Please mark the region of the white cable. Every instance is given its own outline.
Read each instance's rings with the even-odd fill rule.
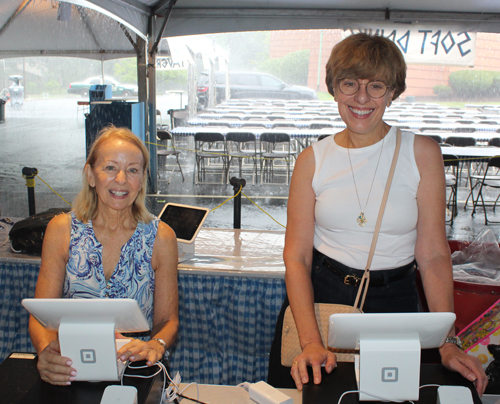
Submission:
[[[146,378],[150,378],[154,377],[163,371],[164,377],[163,384],[162,393],[160,397],[160,404],[163,402],[170,403],[179,398],[178,394],[182,395],[188,388],[192,386],[196,386],[197,392],[197,396],[196,400],[199,401],[199,388],[198,384],[194,382],[190,383],[181,390],[179,386],[181,379],[179,372],[177,372],[173,380],[170,376],[165,366],[160,362],[156,362],[155,365],[159,368],[156,372],[152,374],[147,376],[143,375],[136,375],[126,374],[125,371],[122,373],[121,380],[121,385],[123,385],[123,377]],[[150,366],[144,365],[139,366],[135,366],[129,363],[127,368],[134,369],[141,369],[150,368]],[[166,384],[168,378],[171,384],[167,387]]]
[[[340,404],[344,396],[348,394],[355,393],[360,393],[365,394],[369,396],[383,401],[390,402],[401,403],[407,401],[413,404],[414,404],[414,402],[410,400],[404,400],[400,401],[382,397],[369,393],[359,390],[354,390],[352,391],[347,391],[342,394],[339,399],[337,404]],[[434,384],[429,384],[425,385],[419,386],[419,389],[427,387],[439,387],[442,385]],[[246,383],[241,383],[243,384],[247,383],[245,382]]]
[[[2,246],[6,245],[9,240],[9,237],[8,234],[5,240],[6,241],[3,241],[0,245],[1,246]]]
[[[196,382],[192,382],[188,384],[183,390],[178,393],[182,395],[183,395],[184,391],[188,389],[190,387],[194,385],[195,386],[196,386],[197,393],[196,400],[199,401],[199,386]]]

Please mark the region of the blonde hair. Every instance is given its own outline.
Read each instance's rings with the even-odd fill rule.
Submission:
[[[350,36],[335,45],[332,50],[331,54],[326,66],[326,83],[330,94],[334,96],[334,90],[337,83],[344,78],[356,79],[381,80],[394,90],[393,100],[399,97],[406,89],[406,64],[403,56],[397,45],[389,39],[378,35],[369,35],[365,33],[358,33]]]
[[[103,129],[92,145],[88,155],[85,167],[93,167],[97,159],[100,148],[106,141],[110,140],[119,139],[131,143],[139,148],[143,157],[143,182],[140,190],[132,206],[133,219],[137,222],[149,223],[153,218],[145,206],[149,161],[149,152],[141,140],[127,128],[118,128],[112,125]],[[83,185],[81,191],[76,197],[73,204],[73,209],[76,215],[77,219],[84,223],[96,217],[98,204],[98,196],[94,187],[91,187],[88,181],[85,168],[83,169]]]

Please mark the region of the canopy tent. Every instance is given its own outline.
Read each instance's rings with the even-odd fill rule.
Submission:
[[[483,32],[500,32],[500,2],[493,0],[421,0],[417,2],[406,0],[295,0],[207,0],[172,0],[174,4],[170,17],[162,36],[167,37],[211,33],[283,29],[350,28],[354,22],[364,21],[389,23],[442,23],[467,24],[468,29]],[[163,18],[168,12],[171,0],[70,0],[65,3],[54,0],[5,0],[0,3],[0,58],[22,56],[45,55],[61,55],[93,58],[102,60],[136,55],[134,45],[137,37],[157,37],[162,29]],[[75,7],[66,7],[69,2]]]

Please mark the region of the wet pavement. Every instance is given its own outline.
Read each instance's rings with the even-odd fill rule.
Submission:
[[[85,123],[82,109],[77,108],[78,95],[55,99],[26,100],[24,106],[18,109],[11,107],[9,102],[5,107],[5,122],[0,124],[0,216],[15,217],[25,217],[29,215],[26,183],[21,174],[23,166],[38,168],[39,176],[47,185],[37,178],[35,189],[36,209],[38,213],[50,208],[68,206],[48,185],[70,203],[79,190],[82,182],[81,172],[85,161]],[[159,194],[148,195],[148,207],[152,213],[159,214],[167,201],[214,208],[234,194],[233,187],[229,185],[197,185],[193,184],[194,162],[192,138],[180,138],[176,144],[181,153],[181,164],[186,179],[183,183],[179,172],[174,172],[170,184],[167,180],[174,160],[170,159],[166,170],[160,171]],[[260,185],[247,184],[242,191],[273,218],[268,216],[243,195],[241,227],[246,229],[283,230],[286,225],[286,212],[288,185]],[[471,208],[463,210],[463,204],[468,194],[466,186],[459,189],[459,213],[453,226],[447,225],[448,239],[471,241],[484,228],[484,215],[481,208],[475,216],[471,217]],[[230,201],[209,214],[204,227],[232,228],[234,200]],[[169,119],[167,111],[172,108],[179,108],[179,95],[174,94],[158,96],[158,108],[162,113],[162,119],[165,124]],[[500,224],[490,224],[495,236],[500,237]],[[491,219],[500,221],[500,213],[487,215]]]

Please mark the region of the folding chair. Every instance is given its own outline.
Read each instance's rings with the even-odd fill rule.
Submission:
[[[232,162],[236,160],[238,164],[238,170],[239,178],[242,178],[243,172],[245,168],[244,160],[250,160],[250,167],[252,178],[252,183],[256,184],[257,168],[257,145],[255,133],[245,132],[231,132],[226,134],[226,138],[227,164],[226,181],[229,183],[230,170]]]
[[[450,193],[448,197],[446,206],[448,211],[450,211],[450,219],[445,222],[449,223],[453,227],[454,218],[458,213],[458,203],[457,199],[458,183],[458,178],[459,160],[458,156],[450,154],[443,154],[443,159],[444,163],[446,180],[446,188],[450,189]]]
[[[271,184],[278,185],[283,183],[276,182],[272,182],[271,178],[274,178],[275,169],[279,168],[274,164],[278,160],[284,161],[286,166],[286,185],[289,185],[291,161],[295,156],[295,150],[292,150],[293,146],[290,137],[287,133],[280,133],[268,132],[260,134],[261,182],[263,184]]]
[[[195,167],[194,180],[195,184],[223,184],[225,181],[226,167],[227,157],[225,143],[225,138],[222,133],[212,132],[201,132],[195,134],[194,138],[195,148]],[[221,178],[220,182],[207,182],[206,180],[207,174],[213,174],[218,175],[220,172]]]
[[[485,219],[485,226],[489,223],[500,223],[500,221],[496,221],[488,220],[486,206],[493,206],[493,212],[495,212],[496,206],[500,196],[500,156],[496,156],[489,159],[487,167],[479,181],[479,189],[474,205],[472,216],[475,212],[480,199],[484,211]],[[499,190],[497,197],[493,196],[492,200],[485,201],[485,192],[490,188]],[[493,202],[492,204],[488,204],[485,202]]]
[[[161,129],[157,129],[157,137],[160,144],[165,145],[164,147],[157,148],[158,167],[161,167],[160,162],[160,158],[165,158],[165,164],[162,166],[166,167],[167,165],[168,156],[175,156],[177,165],[182,176],[182,182],[185,180],[182,169],[179,159],[180,151],[176,150],[175,145],[175,141],[173,135],[169,131]],[[171,179],[176,167],[174,165],[169,176],[168,183],[170,183]],[[158,169],[158,177],[160,173]]]
[[[458,147],[472,147],[476,146],[477,141],[474,137],[466,136],[448,136],[444,141],[445,144],[447,144]],[[462,176],[464,165],[467,165],[468,174],[469,178],[473,173],[476,173],[479,167],[475,164],[474,170],[471,170],[472,166],[472,162],[461,162],[459,169],[459,174],[458,178],[460,183]]]
[[[491,138],[488,142],[488,146],[491,146],[500,147],[500,137],[494,137],[496,138]]]

